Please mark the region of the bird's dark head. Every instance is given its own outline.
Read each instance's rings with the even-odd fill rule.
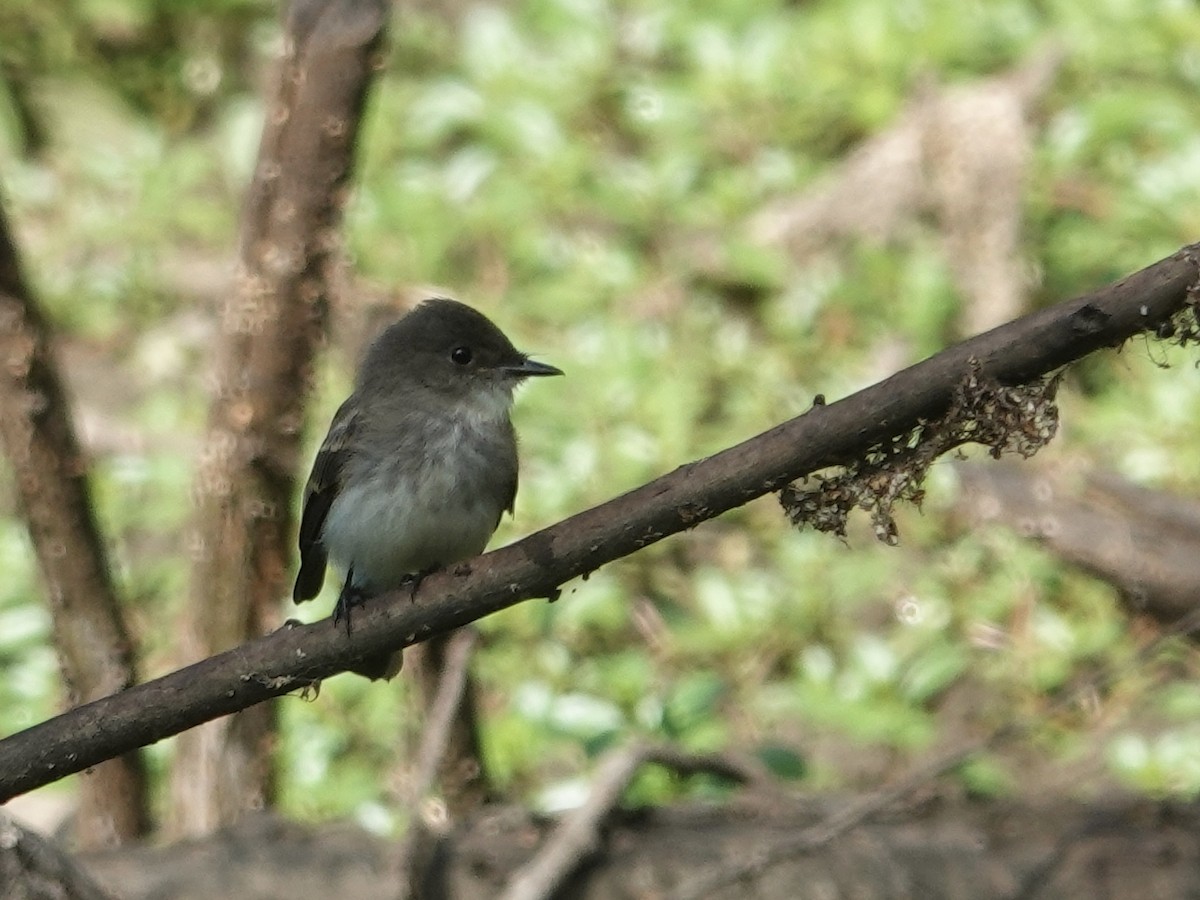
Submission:
[[[424,389],[445,396],[492,395],[510,397],[516,384],[528,377],[563,374],[558,368],[529,359],[527,355],[517,350],[503,332],[484,315],[465,304],[446,298],[434,298],[423,302],[383,332],[370,347],[359,373],[359,390],[376,381],[385,381],[389,389]]]

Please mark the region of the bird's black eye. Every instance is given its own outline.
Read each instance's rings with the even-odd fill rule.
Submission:
[[[455,364],[463,366],[467,365],[472,361],[473,355],[470,347],[461,346],[453,349],[450,354],[450,358]]]

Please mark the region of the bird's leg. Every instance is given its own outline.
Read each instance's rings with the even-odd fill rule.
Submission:
[[[367,598],[367,594],[363,588],[355,584],[353,580],[353,566],[349,566],[343,587],[333,610],[333,620],[335,627],[344,619],[347,637],[351,632],[351,613],[353,608],[362,605]]]
[[[344,620],[347,636],[351,633],[351,615],[354,608],[362,605],[370,597],[364,588],[354,583],[353,576],[353,566],[349,566],[346,578],[333,611],[333,621],[336,626]],[[406,574],[397,587],[408,587],[410,592],[410,599],[415,599],[415,594],[423,578],[440,568],[436,565],[415,573]]]

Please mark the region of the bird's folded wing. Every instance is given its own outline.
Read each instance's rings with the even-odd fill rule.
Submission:
[[[334,416],[327,434],[318,452],[305,489],[303,509],[299,531],[300,568],[293,592],[294,602],[301,602],[315,597],[323,584],[327,560],[327,550],[320,540],[327,515],[334,499],[339,492],[345,465],[360,418],[360,414],[356,399],[352,396],[343,403]]]

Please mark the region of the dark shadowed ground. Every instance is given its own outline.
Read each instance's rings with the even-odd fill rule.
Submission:
[[[718,898],[947,898],[1188,897],[1200,893],[1200,814],[1193,808],[1123,799],[1087,804],[1056,802],[1046,806],[962,802],[933,798],[851,831],[816,852],[769,857],[843,801],[825,798],[799,801],[749,800],[723,807],[690,806],[627,814],[610,832],[603,854],[578,878],[567,896],[590,899],[675,897],[719,873],[750,865],[745,878],[720,889],[710,883],[699,896]],[[394,891],[395,845],[346,824],[311,828],[262,815],[207,839],[160,847],[140,847],[88,855],[81,860],[88,871],[123,900],[252,900],[387,897]],[[491,811],[453,838],[449,848],[451,896],[465,900],[498,896],[507,875],[536,849],[544,828],[517,810]]]

